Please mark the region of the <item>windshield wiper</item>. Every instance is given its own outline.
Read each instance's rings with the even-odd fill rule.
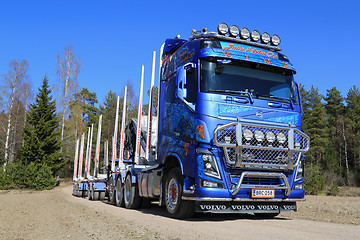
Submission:
[[[294,104],[291,98],[282,97],[271,95],[257,95],[255,96],[265,97],[281,100],[288,101],[290,104],[291,109],[293,110],[294,108]]]
[[[251,94],[251,93],[243,91],[229,90],[208,90],[208,92],[217,92],[222,93],[237,94],[243,94],[247,95],[249,99],[251,104],[253,104],[253,102],[254,102],[252,97]]]

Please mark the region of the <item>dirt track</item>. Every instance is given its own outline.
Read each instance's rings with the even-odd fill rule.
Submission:
[[[328,197],[312,198],[306,203],[299,204],[299,212],[291,214],[283,214],[277,218],[269,220],[258,219],[250,215],[198,215],[188,220],[176,220],[167,217],[165,209],[154,206],[152,209],[140,210],[129,210],[115,207],[104,202],[94,202],[71,196],[72,186],[67,186],[48,191],[39,192],[19,191],[0,191],[0,239],[198,239],[258,239],[262,238],[273,239],[300,239],[360,239],[360,197],[350,198],[332,199]],[[339,219],[333,221],[344,222],[340,219],[350,220],[351,225],[321,222],[297,219],[298,217],[330,221],[334,218]],[[347,203],[343,210],[337,209],[337,205],[342,206],[341,203]],[[324,205],[330,210],[321,210]]]

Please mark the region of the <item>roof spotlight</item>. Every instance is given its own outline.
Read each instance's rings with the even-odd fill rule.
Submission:
[[[250,35],[251,40],[255,42],[259,41],[260,39],[260,35],[259,31],[255,30],[253,30]]]
[[[225,23],[220,23],[218,26],[218,33],[222,35],[224,35],[228,33],[229,29],[228,25]]]
[[[236,25],[232,25],[231,27],[230,25],[229,32],[230,36],[235,37],[237,37],[238,36],[240,31],[238,27]]]
[[[281,41],[279,36],[275,34],[271,37],[271,44],[275,46],[278,46],[279,45]]]
[[[250,31],[246,28],[245,27],[241,29],[240,33],[240,37],[245,40],[249,38],[250,36]]]
[[[261,42],[265,44],[268,44],[270,41],[270,35],[266,32],[265,32],[261,34]]]

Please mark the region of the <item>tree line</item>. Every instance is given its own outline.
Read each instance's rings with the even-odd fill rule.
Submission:
[[[304,132],[311,138],[309,151],[306,155],[306,189],[311,193],[317,193],[328,186],[330,194],[335,194],[338,190],[338,186],[360,186],[360,92],[357,86],[351,87],[344,98],[340,91],[335,87],[327,90],[325,95],[320,94],[317,88],[313,86],[308,91],[304,86],[300,86],[303,109],[303,114],[302,119]]]

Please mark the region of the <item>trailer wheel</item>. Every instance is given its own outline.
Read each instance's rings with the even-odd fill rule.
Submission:
[[[115,195],[116,205],[119,207],[124,207],[124,192],[123,185],[121,181],[121,176],[119,176],[116,182],[115,187]]]
[[[95,200],[99,200],[99,192],[97,191],[93,191],[93,199],[91,200],[97,201]]]
[[[187,218],[191,217],[194,213],[194,202],[190,201],[182,200],[183,188],[183,182],[181,174],[180,168],[172,168],[167,175],[165,187],[165,202],[166,208],[171,217],[178,218]]]
[[[87,187],[87,192],[86,197],[88,200],[92,200],[92,197],[93,199],[91,188],[89,183],[88,189]]]
[[[112,174],[109,179],[109,188],[108,199],[111,204],[116,204],[115,193],[115,189],[113,183],[113,179]]]
[[[105,192],[100,192],[99,195],[99,200],[102,201],[105,199]]]
[[[137,209],[139,208],[141,203],[141,199],[139,195],[139,191],[138,186],[137,184],[133,184],[131,180],[131,174],[128,174],[126,177],[125,181],[124,192],[124,199],[125,207],[129,209]]]

